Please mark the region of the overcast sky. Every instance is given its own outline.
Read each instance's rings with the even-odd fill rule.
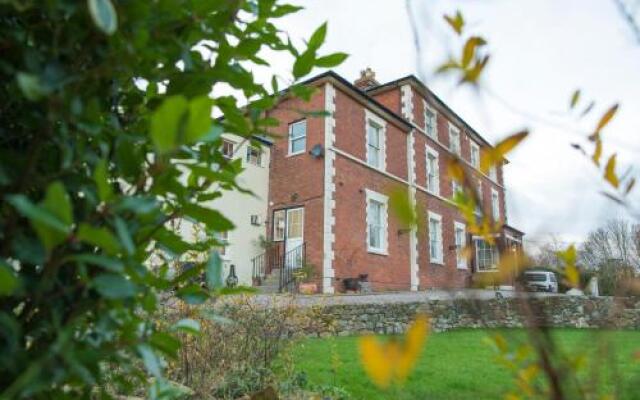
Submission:
[[[324,52],[344,51],[352,56],[336,71],[352,82],[367,65],[374,69],[381,83],[414,73],[483,136],[492,143],[524,127],[532,131],[530,138],[508,157],[510,162],[505,169],[509,223],[525,231],[532,244],[551,233],[569,242],[579,242],[589,230],[611,217],[624,216],[626,212],[598,193],[605,188],[598,172],[588,159],[570,147],[570,142],[583,142],[587,132],[594,127],[601,114],[614,102],[622,103],[617,116],[604,132],[605,155],[617,151],[620,163],[637,168],[640,161],[640,45],[622,18],[613,0],[501,0],[451,1],[413,0],[410,13],[402,0],[318,0],[296,2],[307,7],[304,11],[283,20],[282,27],[295,38],[308,37],[319,24],[328,20],[328,34]],[[484,76],[482,92],[461,88],[453,80],[433,75],[434,69],[452,52],[462,47],[441,18],[444,13],[452,13],[459,8],[467,19],[467,32],[485,36],[492,57]],[[593,114],[580,121],[567,113],[569,98],[575,88],[582,88],[584,107],[591,98],[597,101]],[[409,17],[415,20],[422,52],[417,54]],[[285,70],[286,60],[275,59],[275,68]]]

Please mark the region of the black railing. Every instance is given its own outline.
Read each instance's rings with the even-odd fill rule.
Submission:
[[[280,277],[279,292],[293,292],[296,288],[296,280],[294,276],[295,271],[303,267],[306,262],[306,243],[302,243],[302,244],[286,252],[282,258],[282,262],[280,272]]]
[[[291,292],[295,290],[295,283],[294,272],[298,269],[303,267],[306,261],[306,242],[294,248],[284,252],[284,246],[282,242],[278,242],[269,247],[265,252],[257,256],[252,259],[252,273],[254,285],[261,285],[266,277],[271,274],[274,270],[279,269],[278,275],[279,279],[279,292]]]

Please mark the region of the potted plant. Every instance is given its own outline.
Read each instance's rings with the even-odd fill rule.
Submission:
[[[305,263],[301,268],[297,269],[294,273],[294,277],[298,288],[298,292],[302,294],[315,294],[318,290],[318,286],[315,280],[316,276],[316,267],[312,264]]]

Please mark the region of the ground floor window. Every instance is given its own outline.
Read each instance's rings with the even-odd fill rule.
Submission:
[[[488,243],[488,242],[482,239],[475,239],[476,255],[476,265],[478,271],[489,271],[497,269],[499,255],[497,247]]]
[[[458,268],[463,269],[467,268],[467,259],[465,250],[466,244],[466,228],[464,224],[458,222],[454,222],[454,231],[456,251],[456,263]]]
[[[443,264],[444,260],[443,252],[442,233],[442,218],[440,215],[430,212],[429,211],[428,222],[429,246],[430,258],[431,262]]]
[[[366,206],[367,234],[367,248],[369,252],[380,253],[386,253],[387,249],[387,197],[379,193],[368,190],[366,192],[367,201]]]

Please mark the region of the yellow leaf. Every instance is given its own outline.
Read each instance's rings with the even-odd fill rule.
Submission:
[[[616,165],[616,154],[613,154],[608,160],[605,169],[605,180],[609,182],[614,188],[618,188],[619,184],[619,180],[617,176],[615,171]]]
[[[446,15],[442,16],[445,20],[458,35],[462,34],[462,30],[464,25],[464,19],[460,11],[456,11],[456,13],[454,17]]]
[[[598,166],[600,165],[600,160],[602,153],[602,141],[598,138],[597,137],[596,141],[594,153],[592,157],[593,162]]]
[[[428,331],[428,318],[420,314],[408,329],[402,342],[393,339],[386,342],[382,342],[374,336],[362,337],[359,341],[361,360],[364,370],[373,382],[379,387],[384,389],[389,387],[392,383],[401,384],[414,367],[425,343]]]
[[[603,115],[599,121],[597,126],[595,132],[600,132],[612,119],[615,115],[617,111],[619,106],[618,104],[615,104],[607,110]]]
[[[466,68],[472,60],[476,52],[476,48],[485,45],[486,41],[481,37],[476,36],[472,36],[467,40],[463,49],[462,61],[461,63],[463,68]]]
[[[481,171],[486,174],[491,168],[498,163],[503,161],[506,154],[513,150],[518,144],[528,136],[529,132],[525,130],[508,137],[496,144],[494,148],[489,148],[481,154]]]
[[[365,371],[372,381],[380,388],[387,388],[391,382],[391,363],[387,356],[385,349],[375,336],[366,336],[359,340],[361,359]]]
[[[580,98],[581,93],[580,89],[576,89],[573,93],[571,97],[570,104],[570,109],[573,109],[577,104]]]
[[[473,67],[469,69],[465,69],[465,73],[459,83],[461,84],[465,82],[473,83],[477,83],[478,79],[479,79],[480,75],[486,66],[491,56],[487,55],[476,61]]]

